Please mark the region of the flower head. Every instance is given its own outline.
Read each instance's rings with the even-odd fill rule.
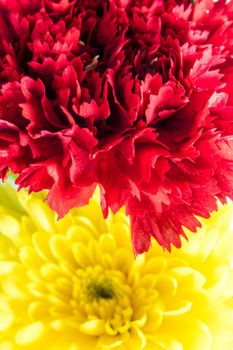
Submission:
[[[46,343],[46,349],[53,350],[71,349],[76,350],[90,349],[97,350],[155,350],[201,350],[231,350],[233,343],[232,329],[233,321],[232,305],[233,299],[233,270],[231,264],[233,257],[232,249],[229,243],[233,236],[232,217],[233,203],[222,207],[208,221],[203,219],[203,228],[197,236],[192,236],[188,245],[186,241],[182,250],[174,249],[171,254],[163,250],[156,242],[147,254],[141,255],[135,260],[131,248],[129,223],[122,210],[115,215],[111,215],[104,221],[97,201],[92,199],[90,205],[73,211],[57,222],[56,216],[42,200],[42,196],[33,194],[29,196],[24,192],[18,193],[10,188],[0,186],[0,247],[0,349],[41,349]]]
[[[135,252],[139,253],[148,250],[152,236],[165,248],[169,250],[171,244],[180,247],[180,234],[184,236],[183,225],[194,232],[199,224],[196,215],[206,217],[217,208],[216,197],[223,201],[228,197],[233,198],[233,177],[232,124],[233,102],[232,89],[233,63],[233,14],[232,3],[228,1],[200,0],[193,5],[190,0],[131,0],[83,0],[79,1],[27,0],[0,0],[0,174],[4,178],[8,169],[19,175],[17,182],[20,188],[28,186],[30,191],[49,189],[48,199],[50,206],[62,216],[71,208],[87,204],[97,184],[101,190],[101,205],[106,218],[110,209],[116,213],[124,204],[131,221],[132,237]]]

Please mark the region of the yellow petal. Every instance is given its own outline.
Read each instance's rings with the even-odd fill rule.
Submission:
[[[126,332],[126,333],[119,335],[114,336],[106,335],[101,335],[98,341],[98,345],[99,347],[107,350],[110,349],[114,349],[114,348],[122,345],[130,336],[129,332]]]
[[[21,267],[19,263],[12,261],[0,261],[0,276],[3,275],[7,275],[17,273],[17,271],[20,271]]]
[[[3,350],[14,350],[14,346],[11,342],[7,341],[3,341],[2,343],[0,340],[0,349]]]
[[[100,248],[102,252],[103,253],[107,252],[111,254],[115,254],[114,253],[116,249],[116,244],[114,238],[111,234],[104,234],[100,236],[99,242]]]
[[[196,324],[197,328],[196,329],[191,336],[187,338],[187,342],[186,343],[188,347],[189,345],[189,350],[198,350],[202,349],[209,350],[211,349],[212,337],[212,336],[209,329],[208,328],[203,322],[199,321],[197,321]]]
[[[161,326],[160,331],[162,334],[166,334],[175,339],[179,340],[183,345],[185,350],[198,350],[202,349],[206,350],[210,350],[211,345],[211,341],[212,341],[210,332],[205,324],[201,321],[196,318],[192,318],[191,316],[186,314],[185,317],[179,316],[181,317],[165,317]]]
[[[184,349],[182,343],[181,343],[175,339],[175,337],[173,338],[168,335],[164,335],[157,334],[152,337],[154,342],[154,348],[160,350],[187,350],[185,349]],[[198,350],[205,350],[207,349],[201,348]],[[186,349],[189,350],[189,347]]]
[[[96,337],[91,337],[81,333],[76,330],[75,331],[72,329],[60,335],[55,340],[52,345],[48,350],[95,350],[96,348],[95,346],[98,338]]]
[[[160,326],[162,322],[163,318],[163,309],[156,305],[150,308],[147,314],[147,321],[144,327],[143,326],[143,331],[146,333],[154,333]]]
[[[73,225],[67,229],[67,233],[66,235],[67,239],[71,242],[77,242],[81,243],[86,244],[92,239],[93,239],[93,236],[90,231],[86,228],[81,226],[75,225]]]
[[[83,268],[88,266],[91,265],[91,261],[88,252],[87,247],[85,247],[85,245],[81,243],[75,243],[74,245],[73,243],[72,249],[73,255],[75,259],[79,266]]]
[[[157,281],[156,288],[162,299],[173,296],[175,296],[175,295],[177,291],[177,281],[175,278],[165,274],[164,274],[157,276]]]
[[[27,298],[27,289],[25,285],[25,282],[26,276],[22,275],[19,276],[9,275],[9,277],[4,279],[1,283],[2,290],[3,290],[5,294],[11,298],[17,299],[19,300],[23,300]]]
[[[119,248],[115,253],[113,259],[114,259],[114,263],[115,269],[125,272],[129,271],[132,266],[134,262],[134,258],[133,257],[130,253],[125,247],[121,247],[123,248]]]
[[[110,226],[110,230],[114,237],[116,242],[119,247],[125,247],[128,251],[132,253],[132,248],[130,240],[129,231],[129,225],[121,222],[117,222]],[[132,255],[133,257],[133,254]]]
[[[31,217],[36,225],[39,229],[43,229],[46,232],[55,232],[55,227],[56,217],[54,212],[40,199],[34,198],[29,197],[28,201],[27,202],[27,207]]]
[[[54,257],[58,260],[62,260],[70,263],[70,264],[75,266],[75,261],[72,254],[71,249],[71,247],[69,243],[65,237],[61,235],[52,235],[49,242],[50,248],[50,249]]]
[[[79,328],[80,332],[82,332],[85,334],[93,336],[99,336],[103,334],[104,334],[105,328],[105,324],[104,320],[99,319],[95,319],[93,320],[87,321],[81,324]]]
[[[113,260],[111,254],[107,253],[102,253],[101,256],[101,264],[103,267],[103,268],[107,270],[108,269],[112,269],[113,267]]]
[[[26,327],[22,328],[16,333],[15,338],[17,344],[23,346],[28,345],[34,342],[35,342],[44,335],[45,331],[45,325],[41,322],[38,321],[28,325]]]
[[[0,303],[0,331],[3,332],[11,326],[15,318],[13,313],[7,304],[6,302],[5,304],[3,299]]]
[[[202,289],[194,290],[190,288],[189,290],[187,287],[187,289],[179,291],[179,296],[183,298],[192,302],[192,307],[191,309],[192,315],[197,314],[195,315],[199,315],[207,310],[208,310],[209,304],[211,303],[210,298],[210,293],[208,293],[208,291]]]
[[[40,266],[43,261],[36,252],[34,248],[30,246],[25,246],[21,248],[19,252],[19,257],[21,261],[26,267],[31,268],[39,268]]]
[[[35,301],[31,303],[30,304],[28,308],[28,313],[29,317],[33,320],[36,320],[41,318],[45,316],[46,316],[49,305],[46,301]]]
[[[144,287],[142,288],[150,289],[154,288],[155,284],[156,286],[157,280],[157,276],[152,274],[146,274],[148,275],[144,275],[139,281],[138,285]]]
[[[187,300],[179,298],[175,297],[177,298],[171,299],[167,299],[164,313],[164,316],[178,316],[182,314],[186,313],[191,310],[192,305],[192,301]]]
[[[5,235],[7,237],[14,242],[14,241],[18,241],[18,235],[20,231],[20,225],[18,220],[14,217],[5,213],[0,215],[0,229],[1,233]]]
[[[97,229],[91,220],[90,220],[88,215],[84,216],[78,215],[80,216],[77,216],[75,221],[76,223],[77,224],[84,227],[93,234],[91,235],[97,238],[98,236],[99,238],[99,233]],[[81,209],[80,207],[79,212]]]
[[[191,267],[178,267],[171,269],[169,272],[170,275],[175,277],[179,283],[179,288],[194,288],[192,287],[198,288],[202,287],[205,284],[206,280],[205,276],[202,273],[195,269]]]
[[[49,281],[53,280],[57,278],[61,275],[61,272],[58,265],[54,263],[44,263],[40,270],[41,276],[45,279]]]
[[[145,265],[144,265],[142,270],[144,274],[151,273],[155,274],[154,275],[162,273],[166,268],[167,266],[167,262],[166,258],[162,257],[154,257],[146,261]]]
[[[130,336],[128,340],[127,340],[125,344],[128,349],[131,350],[143,350],[145,347],[147,343],[146,337],[144,333],[140,329],[132,327],[130,331]]]
[[[49,244],[48,234],[47,234],[43,232],[35,232],[37,233],[33,234],[32,240],[34,248],[35,248],[38,254],[43,260],[47,261],[47,260],[51,261],[55,261],[50,249]]]

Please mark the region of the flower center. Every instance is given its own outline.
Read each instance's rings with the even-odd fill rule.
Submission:
[[[88,320],[102,320],[104,326],[104,332],[111,335],[123,333],[129,329],[133,314],[133,309],[131,305],[132,291],[128,284],[125,276],[122,272],[115,270],[106,270],[99,266],[89,267],[85,270],[77,270],[75,279],[73,283],[74,288],[73,293],[73,308],[81,309],[85,319]]]
[[[91,283],[87,286],[87,290],[89,294],[90,298],[97,299],[97,300],[101,298],[104,299],[111,299],[115,297],[115,293],[112,284],[111,286],[111,282],[106,280],[102,283]]]

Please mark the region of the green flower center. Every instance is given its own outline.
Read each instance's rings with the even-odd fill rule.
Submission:
[[[76,275],[73,281],[73,300],[72,305],[75,311],[78,309],[81,313],[83,318],[80,323],[84,324],[80,329],[84,332],[87,332],[85,324],[95,320],[98,324],[98,328],[101,325],[100,329],[98,330],[109,335],[113,335],[125,333],[130,329],[133,316],[133,308],[131,304],[132,292],[132,288],[128,285],[126,277],[122,272],[114,269],[110,270],[106,270],[102,266],[98,265],[94,267],[89,266],[85,269],[79,269],[76,271]]]
[[[96,282],[98,283],[93,282],[88,285],[87,287],[87,291],[91,299],[113,299],[116,295],[115,293],[112,285],[111,282],[106,280],[101,283]]]

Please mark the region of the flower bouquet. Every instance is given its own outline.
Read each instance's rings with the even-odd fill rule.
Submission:
[[[116,349],[157,350],[232,350],[233,344],[231,333],[233,323],[232,256],[229,242],[232,238],[231,216],[233,189],[233,2],[227,0],[0,0],[0,176],[4,182],[10,172],[16,176],[15,182],[21,192],[16,194],[15,185],[1,184],[0,267],[1,282],[0,295],[0,350],[39,349],[45,345],[50,350]],[[32,194],[26,195],[25,188]]]

